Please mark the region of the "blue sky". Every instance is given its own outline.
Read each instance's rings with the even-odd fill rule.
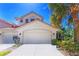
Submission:
[[[0,3],[0,19],[2,19],[6,21],[11,23],[18,24],[18,20],[17,22],[15,18],[18,17],[20,17],[32,11],[36,12],[37,13],[42,16],[43,16],[44,20],[44,22],[48,23],[49,25],[50,23],[50,18],[51,12],[48,7],[48,4],[46,3]],[[64,18],[63,17],[62,26],[63,27],[67,27],[67,22],[68,16]]]
[[[24,15],[32,11],[36,12],[37,13],[42,16],[43,16],[45,22],[50,24],[50,19],[49,21],[50,16],[50,12],[48,6],[48,4],[46,3],[3,3],[1,4],[0,2],[0,19],[4,19],[4,20],[9,22],[12,23],[16,23],[17,25],[17,22],[15,18],[15,17],[19,17]]]

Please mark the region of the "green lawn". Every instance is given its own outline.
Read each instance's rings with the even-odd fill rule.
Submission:
[[[12,51],[10,50],[4,50],[6,51],[1,51],[0,54],[0,56],[4,56],[10,53]]]

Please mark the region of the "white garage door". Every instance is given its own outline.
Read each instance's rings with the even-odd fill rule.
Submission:
[[[51,32],[46,30],[30,30],[28,31],[24,31],[24,34],[23,43],[28,44],[47,44],[51,43]]]

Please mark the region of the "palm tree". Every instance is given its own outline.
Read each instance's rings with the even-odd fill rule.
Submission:
[[[66,16],[67,12],[66,8],[67,10],[67,7],[62,4],[58,3],[57,5],[57,3],[51,4],[53,3],[49,3],[49,6],[52,11],[53,9],[53,14],[52,12],[53,15],[51,17],[51,25],[52,23],[54,27],[59,28],[61,27],[61,24],[62,18]]]
[[[60,23],[58,19],[57,20],[57,16],[53,15],[51,17],[51,23],[52,27],[56,28],[60,28]]]
[[[78,17],[79,9],[79,4],[72,4],[70,8],[70,12],[74,21],[74,38],[76,42],[79,42],[79,21]]]
[[[59,4],[59,3],[58,4],[55,3],[55,4],[49,4],[49,7],[53,10],[54,13],[53,14],[55,15],[56,19],[58,19],[58,20],[56,20],[55,19],[54,20],[51,18],[53,24],[53,21],[55,21],[57,26],[57,22],[59,22],[58,25],[61,23],[61,20],[65,15],[70,14],[72,16],[72,18],[69,18],[68,22],[69,22],[69,24],[71,24],[74,23],[74,26],[75,28],[74,28],[74,38],[76,42],[79,42],[79,20],[78,20],[78,13],[79,13],[79,4],[75,4],[73,3],[73,4]],[[53,17],[53,18],[55,18]],[[58,21],[56,22],[56,21]],[[51,17],[52,17],[52,16]],[[74,22],[73,22],[74,21]]]

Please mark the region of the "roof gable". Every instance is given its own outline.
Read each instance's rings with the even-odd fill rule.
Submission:
[[[23,17],[28,16],[33,14],[34,15],[39,17],[43,17],[41,15],[37,14],[37,13],[32,11],[32,12],[29,13],[24,15],[25,16],[21,16]]]
[[[49,25],[41,21],[37,20],[36,20],[32,22],[21,26],[16,28],[16,30],[21,31],[28,30],[39,29],[52,30],[53,29],[54,30],[58,30],[55,28],[53,28]]]
[[[16,20],[24,20],[26,18],[30,18],[35,16],[36,17],[41,19],[42,21],[43,19],[44,18],[40,15],[32,11],[33,12],[28,13],[24,15],[19,18],[16,18]]]

